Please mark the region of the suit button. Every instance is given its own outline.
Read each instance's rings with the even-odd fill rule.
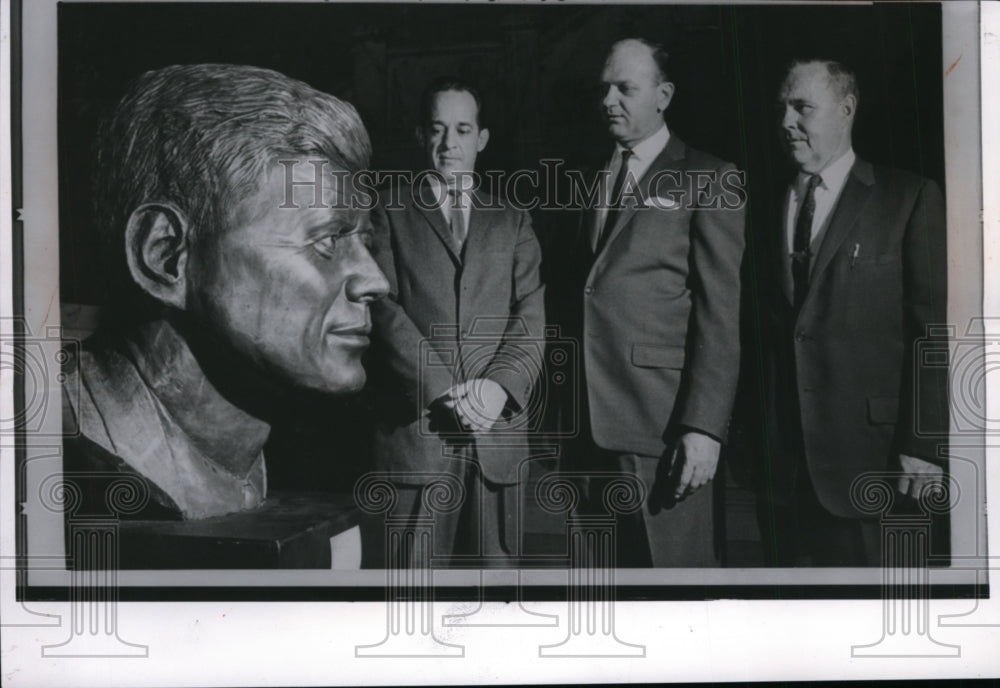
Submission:
[[[589,285],[585,287],[584,292],[586,295],[590,295],[594,292],[594,288],[593,287]]]
[[[808,338],[807,337],[805,333],[801,331],[799,331],[795,333],[794,337],[795,341],[800,342],[804,341]]]

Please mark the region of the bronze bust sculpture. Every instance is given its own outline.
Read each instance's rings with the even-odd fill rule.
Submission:
[[[371,225],[351,176],[368,165],[371,143],[353,106],[276,72],[251,66],[209,65],[170,66],[141,75],[99,131],[96,204],[108,289],[97,332],[86,341],[69,381],[80,393],[64,396],[64,418],[76,420],[81,435],[66,441],[67,465],[138,473],[149,481],[155,505],[189,520],[251,509],[263,503],[267,488],[262,448],[270,431],[269,412],[293,386],[335,394],[358,391],[366,380],[360,357],[368,344],[369,304],[385,295],[388,285],[369,252]]]

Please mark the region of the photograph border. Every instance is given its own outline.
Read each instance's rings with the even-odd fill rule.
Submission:
[[[615,588],[618,599],[705,600],[724,598],[759,599],[877,599],[883,594],[882,573],[878,569],[837,571],[817,575],[816,570],[760,569],[672,570],[667,577],[677,583],[650,582],[665,575],[647,571],[617,570]],[[234,577],[249,581],[245,584],[177,585],[178,579],[233,578],[230,572],[170,571],[171,585],[157,584],[158,572],[121,571],[118,578],[119,600],[234,600],[384,600],[385,585],[364,585],[341,574],[303,574],[301,586],[282,571],[280,583],[265,580],[280,575],[262,570],[260,581],[247,579],[245,571]],[[23,229],[13,234],[14,279],[13,304],[22,303],[23,312],[35,327],[47,328],[59,318],[33,319],[45,302],[52,304],[51,291],[21,288],[23,277],[58,269],[57,251],[36,251],[33,223],[47,228],[58,227],[58,211],[51,193],[47,204],[20,198],[55,187],[53,170],[57,169],[56,136],[47,141],[35,132],[54,130],[55,107],[42,116],[28,116],[24,132],[18,131],[18,122],[12,121],[15,145],[11,149],[15,170],[22,162],[19,132],[32,142],[22,163],[34,169],[30,190],[22,186],[20,174],[11,179],[15,207],[29,207],[30,212],[21,222]],[[946,169],[949,227],[966,225],[975,206],[967,204],[976,185],[966,183],[969,166],[966,161],[956,160],[956,151],[969,151],[979,138],[966,121],[976,114],[962,107],[962,112],[949,111],[949,100],[946,96]],[[32,78],[12,81],[12,97],[16,102],[19,91],[27,108],[33,102],[54,100],[55,94],[47,89],[58,80],[54,59],[54,39],[25,41],[15,30],[11,45],[14,57],[20,47],[49,54],[54,63],[41,66],[32,58],[23,65]],[[26,601],[67,600],[71,597],[70,572],[27,568]],[[478,598],[476,575],[469,572],[441,571],[441,578],[449,582],[434,586],[436,596],[444,600],[468,600]],[[989,595],[988,585],[965,573],[930,589],[933,598],[981,598]],[[532,600],[566,600],[567,586],[543,582],[537,584],[523,583]],[[30,12],[22,19],[44,25],[54,33],[55,1],[32,3]],[[14,443],[17,465],[24,466],[28,452],[41,451],[40,457],[56,458],[48,448],[40,448],[28,437]],[[511,601],[518,587],[497,584],[485,590],[484,600]],[[949,292],[968,290],[972,271],[949,270]],[[964,238],[959,255],[981,261],[981,237]],[[969,83],[968,72],[974,70],[972,55],[962,52],[965,65],[945,85],[946,91],[962,77]],[[954,443],[949,451],[981,452],[985,442]],[[38,554],[29,550],[15,553],[19,562],[25,564]],[[975,313],[949,312],[949,322],[964,322],[963,316],[975,317]],[[33,538],[30,531],[16,534],[20,546]],[[19,20],[20,2],[11,4],[12,22]],[[715,579],[766,580],[736,585]],[[342,584],[319,581],[332,576],[349,580]],[[64,584],[51,584],[54,576],[64,578]],[[15,396],[24,396],[22,385],[14,390]],[[529,572],[545,581],[546,574]],[[24,245],[18,244],[21,236],[28,237]],[[958,241],[949,233],[949,245]],[[960,297],[964,307],[967,293]],[[14,484],[22,485],[20,475]]]
[[[282,685],[441,684],[494,682],[577,683],[636,681],[736,681],[758,680],[1000,677],[1000,599],[979,597],[970,614],[968,600],[933,600],[935,643],[921,647],[877,647],[866,655],[858,649],[885,635],[884,600],[754,599],[699,601],[616,602],[615,611],[619,644],[635,650],[630,654],[544,652],[539,641],[558,640],[563,629],[526,629],[516,626],[516,605],[489,605],[495,628],[434,628],[441,641],[434,653],[404,652],[365,655],[358,648],[387,632],[386,603],[317,602],[311,597],[279,604],[219,600],[129,601],[115,605],[113,646],[73,654],[65,641],[76,612],[64,602],[35,601],[23,595],[25,583],[15,566],[25,559],[14,550],[23,533],[16,534],[14,453],[26,448],[3,437],[0,442],[0,591],[4,685]],[[24,270],[17,264],[23,227],[45,219],[30,212],[21,216],[21,179],[8,173],[19,159],[17,108],[22,91],[36,94],[56,82],[54,69],[44,75],[52,81],[20,84],[20,48],[36,36],[22,32],[18,1],[0,0],[0,21],[13,29],[0,31],[0,60],[16,67],[0,76],[0,129],[14,132],[11,146],[0,147],[0,274],[4,282],[0,298],[0,316],[10,316]],[[1000,7],[992,3],[952,3],[962,17],[961,29],[946,45],[945,64],[958,64],[945,83],[945,99],[959,105],[966,119],[1000,111]],[[974,154],[975,166],[982,164],[982,184],[969,183],[968,169],[947,158],[949,227],[956,218],[966,226],[983,227],[983,236],[962,236],[962,246],[978,245],[985,254],[983,281],[983,314],[1000,316],[1000,282],[989,261],[1000,252],[1000,199],[981,193],[1000,184],[1000,121],[982,119],[982,149]],[[1000,443],[987,439],[969,447],[985,456],[980,464],[988,484],[1000,485]],[[13,418],[14,397],[9,369],[0,370],[0,418]],[[987,512],[988,552],[1000,553],[1000,509]],[[1000,378],[993,373],[984,381],[986,410],[993,411],[1000,394]],[[987,581],[996,584],[1000,562],[991,557],[976,562]],[[565,605],[539,601],[530,608],[537,614],[565,615]],[[0,319],[0,337],[9,342],[13,335],[10,319]],[[1000,324],[992,317],[984,323],[987,335],[1000,337]],[[441,603],[434,612],[461,612],[461,605]],[[968,65],[982,47],[982,72]],[[956,199],[972,203],[956,216]],[[981,101],[967,97],[981,88]],[[934,654],[946,644],[951,653]],[[982,218],[975,207],[982,198]],[[949,290],[957,277],[950,271]]]

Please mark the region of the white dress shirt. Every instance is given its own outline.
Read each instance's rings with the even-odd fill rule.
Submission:
[[[637,183],[647,171],[655,159],[665,148],[669,140],[670,135],[665,123],[656,132],[631,148],[632,154],[628,161],[628,172],[630,177],[626,178],[627,184],[631,185]],[[598,208],[596,227],[602,228],[608,213],[611,201],[611,191],[621,165],[622,153],[625,147],[618,143],[605,171],[602,176],[601,193],[602,202]],[[627,189],[631,186],[623,186],[623,195]]]
[[[450,188],[443,185],[437,177],[433,176],[428,176],[427,181],[434,196],[436,205],[444,215],[446,225],[450,225],[450,216],[452,209],[452,201],[448,193]],[[463,215],[465,231],[467,236],[470,225],[469,224],[471,210],[471,189],[463,189],[461,195],[460,209]]]
[[[814,261],[821,235],[825,232],[831,213],[837,202],[856,158],[853,148],[849,148],[842,156],[818,173],[822,180],[817,186],[814,192],[815,202],[810,241],[812,258]],[[801,171],[788,193],[785,227],[789,255],[794,254],[794,238],[796,219],[801,199],[806,190],[810,174]]]

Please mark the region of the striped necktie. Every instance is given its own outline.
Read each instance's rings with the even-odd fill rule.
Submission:
[[[611,191],[609,209],[597,241],[595,253],[599,254],[602,250],[607,239],[614,227],[621,207],[623,187],[628,176],[628,162],[633,153],[632,149],[624,148],[621,153],[621,163]]]
[[[797,311],[804,301],[808,286],[811,257],[810,245],[812,237],[812,227],[816,204],[815,199],[815,189],[821,183],[822,179],[819,175],[813,174],[809,178],[797,218],[793,240],[792,268],[794,288],[794,304]]]
[[[449,189],[448,194],[451,200],[449,212],[449,226],[454,241],[459,250],[463,247],[467,234],[467,228],[465,224],[465,219],[462,207],[462,197],[460,192],[456,189]]]

